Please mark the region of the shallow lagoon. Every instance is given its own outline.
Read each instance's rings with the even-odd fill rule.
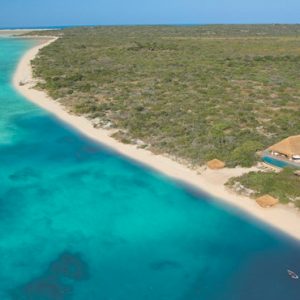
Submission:
[[[223,300],[300,299],[300,282],[292,280],[287,276],[286,269],[300,270],[300,245],[212,199],[206,195],[169,180],[163,176],[126,159],[80,135],[45,112],[28,102],[14,91],[10,83],[12,74],[20,56],[33,45],[32,41],[18,39],[0,39],[0,254],[0,299],[35,300],[60,300],[64,299],[85,300],[140,300],[144,299],[167,300]]]

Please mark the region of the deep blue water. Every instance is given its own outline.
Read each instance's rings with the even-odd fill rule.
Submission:
[[[110,150],[78,134],[16,93],[10,83],[13,72],[19,58],[35,42],[21,39],[0,39],[0,300],[31,300],[151,300],[265,300],[300,299],[300,282],[287,277],[286,268],[300,272],[300,247],[298,243],[239,213],[231,207],[225,206],[206,195],[183,186],[139,165],[120,157]]]

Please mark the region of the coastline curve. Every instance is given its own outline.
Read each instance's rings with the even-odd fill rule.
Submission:
[[[36,81],[33,77],[32,73],[31,62],[38,54],[41,49],[49,45],[58,39],[57,37],[46,37],[39,37],[41,42],[32,48],[23,55],[16,69],[13,79],[13,85],[15,89],[29,101],[44,109],[82,134],[114,150],[116,153],[124,156],[176,180],[180,181],[204,192],[209,194],[214,198],[240,209],[247,214],[267,224],[274,228],[300,240],[300,228],[299,224],[300,220],[299,213],[293,209],[283,205],[278,206],[267,210],[258,206],[255,201],[247,197],[236,194],[227,190],[224,184],[231,177],[239,176],[257,168],[248,169],[238,168],[232,169],[224,168],[226,169],[216,171],[207,169],[200,174],[198,172],[163,155],[156,155],[149,151],[144,149],[139,149],[134,145],[123,144],[110,136],[111,132],[105,129],[96,129],[89,120],[81,116],[72,115],[59,103],[50,98],[45,92],[34,89]]]

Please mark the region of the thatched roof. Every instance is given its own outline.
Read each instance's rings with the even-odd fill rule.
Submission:
[[[256,199],[256,201],[260,206],[264,208],[271,207],[279,203],[279,200],[267,194],[268,195],[264,195]]]
[[[298,136],[293,136],[289,137],[274,145],[268,148],[269,150],[283,154],[288,156],[291,157],[295,155],[300,155],[300,135],[296,135]]]
[[[217,159],[213,159],[213,160],[207,162],[207,166],[211,169],[221,169],[225,167],[225,162],[222,161]]]

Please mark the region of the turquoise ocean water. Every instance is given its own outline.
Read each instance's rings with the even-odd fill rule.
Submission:
[[[35,300],[151,300],[265,300],[300,299],[300,282],[289,278],[285,269],[300,271],[300,244],[277,233],[211,198],[117,155],[112,151],[85,138],[26,100],[15,92],[11,84],[11,78],[19,57],[35,42],[21,39],[0,39],[0,299]]]

